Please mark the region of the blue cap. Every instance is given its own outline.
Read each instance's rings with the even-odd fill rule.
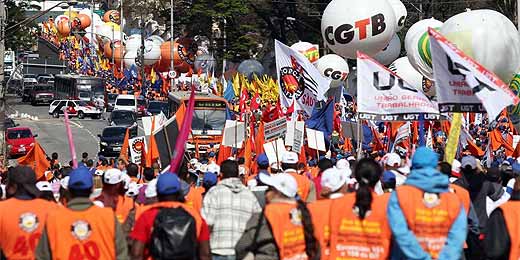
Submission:
[[[212,151],[208,153],[208,157],[215,157],[215,152]]]
[[[68,189],[77,190],[84,190],[91,189],[93,186],[93,179],[92,175],[88,169],[89,168],[83,167],[78,167],[71,172],[69,176]]]
[[[395,182],[396,178],[395,174],[391,171],[384,171],[382,175],[382,179],[380,180],[384,183],[387,183],[393,180],[394,180]]]
[[[211,172],[207,172],[204,174],[203,181],[204,185],[211,186],[215,185],[217,182],[217,175],[215,173]]]
[[[416,151],[413,156],[412,161],[412,169],[431,168],[436,168],[438,163],[438,154],[429,148],[423,147],[419,147]]]
[[[256,159],[257,164],[260,166],[269,166],[269,161],[267,155],[264,153],[261,154],[260,153]]]
[[[168,172],[163,174],[159,175],[156,186],[157,192],[160,195],[169,195],[174,194],[180,191],[181,189],[181,185],[180,181],[178,177],[175,173]]]

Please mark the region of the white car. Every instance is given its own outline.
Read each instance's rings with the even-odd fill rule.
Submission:
[[[91,105],[84,101],[80,100],[54,100],[49,107],[49,115],[51,115],[55,118],[57,118],[61,115],[66,107],[68,114],[72,117],[76,116],[81,119],[86,117],[90,117],[94,119],[98,119],[101,118],[102,111],[97,108],[93,105]]]
[[[114,110],[126,110],[128,111],[137,112],[137,103],[136,99],[134,95],[120,95],[122,94],[118,95],[115,101]]]

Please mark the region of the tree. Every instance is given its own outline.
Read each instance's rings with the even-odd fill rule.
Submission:
[[[10,49],[16,51],[27,50],[31,48],[35,43],[36,38],[33,33],[35,30],[36,24],[32,22],[25,25],[23,25],[14,30],[7,31],[5,35],[6,35],[5,44],[6,42],[6,50]],[[6,28],[9,28],[21,22],[26,18],[25,14],[25,10],[32,8],[29,1],[25,0],[18,1],[12,0],[5,0],[5,4],[7,9],[7,15]]]

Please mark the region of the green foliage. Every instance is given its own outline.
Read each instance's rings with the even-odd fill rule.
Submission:
[[[36,43],[36,37],[31,32],[36,26],[35,22],[18,27],[16,30],[6,31],[6,37],[5,42],[6,46],[6,50],[9,49],[16,51],[27,50]],[[7,19],[6,28],[9,28],[21,22],[25,19],[25,11],[31,7],[30,2],[26,0],[17,1],[13,0],[4,0],[7,10]]]

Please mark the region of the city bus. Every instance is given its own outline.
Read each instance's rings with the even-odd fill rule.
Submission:
[[[192,122],[192,131],[187,146],[188,152],[193,152],[197,155],[206,153],[210,148],[210,144],[213,144],[215,149],[218,147],[222,140],[223,131],[226,120],[226,108],[228,108],[228,103],[224,98],[208,93],[197,92],[195,98],[195,109]],[[182,101],[187,105],[190,95],[190,91],[177,91],[175,92],[170,92],[168,98],[168,118],[174,116]]]
[[[59,74],[55,76],[54,83],[55,99],[79,99],[87,101],[91,101],[96,97],[104,97],[105,88],[103,79],[98,77],[87,76],[74,74]]]

